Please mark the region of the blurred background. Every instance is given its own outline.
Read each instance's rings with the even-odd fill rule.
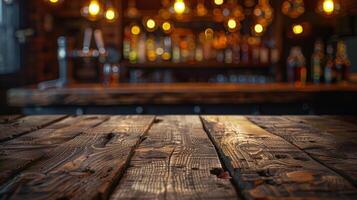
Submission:
[[[51,114],[55,113],[82,114],[99,113],[122,114],[317,114],[356,114],[357,90],[356,86],[357,58],[357,2],[353,0],[190,0],[80,0],[76,1],[62,0],[0,0],[0,108],[2,114]]]

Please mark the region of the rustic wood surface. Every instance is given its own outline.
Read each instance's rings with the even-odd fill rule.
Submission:
[[[284,199],[289,197],[313,199],[352,199],[357,198],[357,191],[355,187],[346,180],[334,172],[310,158],[307,154],[294,146],[280,137],[274,135],[255,125],[246,118],[242,117],[223,116],[208,116],[202,118],[206,129],[219,147],[222,148],[227,163],[237,185],[241,190],[242,194],[248,199]]]
[[[9,123],[4,123],[0,124],[0,128],[1,132],[0,137],[0,142],[14,138],[38,129],[64,118],[66,116],[30,116],[32,117],[27,116],[27,117],[20,118],[16,120],[10,120]]]
[[[332,118],[312,116],[298,117],[288,116],[290,117],[250,117],[250,119],[258,125],[263,127],[270,132],[280,136],[306,152],[312,157],[328,167],[336,171],[349,180],[357,187],[357,125]]]
[[[207,136],[202,127],[199,117],[195,116],[182,116],[180,117],[168,117],[158,118],[159,122],[153,126],[149,132],[145,141],[139,146],[131,160],[131,164],[126,174],[119,185],[111,199],[141,199],[145,198],[150,199],[236,199],[237,195],[229,180],[220,178],[210,172],[213,169],[222,169],[218,156],[213,145]]]
[[[246,200],[277,199],[282,200],[357,199],[356,173],[357,159],[357,130],[356,117],[320,116],[164,116],[129,116],[85,115],[83,116],[0,116],[0,144],[0,199],[109,199],[113,200],[124,199],[239,199]]]
[[[123,84],[105,87],[99,84],[84,84],[70,85],[64,88],[54,88],[46,90],[40,90],[34,87],[14,89],[8,90],[8,105],[21,107],[28,106],[40,106],[69,105],[76,106],[85,105],[108,106],[146,104],[230,104],[253,103],[292,103],[325,102],[329,100],[336,103],[352,103],[357,101],[357,84],[327,85],[316,85],[309,84],[301,86],[297,86],[292,84],[277,83],[265,84],[235,84],[191,83],[176,83],[174,84]]]

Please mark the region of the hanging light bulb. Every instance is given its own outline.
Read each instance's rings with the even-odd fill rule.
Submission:
[[[98,0],[90,0],[89,4],[85,5],[81,10],[81,15],[89,19],[90,20],[94,21],[98,19],[103,14],[102,11],[102,6],[99,2]]]
[[[178,14],[183,14],[185,12],[186,8],[186,6],[184,0],[176,0],[174,4],[174,11]]]
[[[107,9],[105,13],[105,18],[110,22],[111,22],[115,21],[118,16],[118,14],[116,10],[113,6],[111,2],[109,0],[107,4]]]
[[[215,5],[219,6],[223,4],[224,2],[224,0],[214,0]]]
[[[323,15],[328,16],[330,16],[338,14],[341,8],[341,6],[339,0],[320,0],[320,3],[319,1],[317,11]]]
[[[44,0],[47,2],[53,5],[55,5],[59,4],[63,2],[63,0]]]
[[[259,24],[255,24],[254,29],[254,30],[256,34],[260,34],[263,33],[264,29],[264,26],[258,23]]]
[[[157,28],[157,23],[154,18],[147,17],[147,19],[146,17],[143,21],[143,24],[147,31],[152,32],[156,30]]]
[[[302,25],[300,24],[296,24],[292,26],[292,31],[295,35],[299,35],[303,33],[304,31],[304,29]]]
[[[88,11],[90,15],[95,16],[99,14],[101,10],[99,3],[97,0],[92,0],[89,5],[88,7]]]
[[[162,27],[161,25],[162,29],[165,33],[169,33],[172,29],[172,24],[170,22],[166,21],[162,24]]]

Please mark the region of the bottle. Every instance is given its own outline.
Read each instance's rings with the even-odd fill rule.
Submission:
[[[312,82],[316,84],[320,83],[321,81],[324,56],[323,49],[323,43],[321,40],[317,40],[315,43],[314,52],[311,59],[311,72]]]
[[[348,81],[349,77],[349,72],[351,65],[351,63],[348,57],[346,49],[346,43],[345,45],[344,41],[339,41],[337,44],[337,48],[335,64],[336,68],[336,78],[337,82],[346,81]]]
[[[287,60],[287,72],[288,82],[292,83],[301,84],[305,84],[307,79],[307,75],[306,62],[305,58],[303,55],[300,47],[293,47],[290,52],[290,54]]]
[[[295,78],[295,83],[300,84],[305,84],[307,80],[307,75],[306,60],[303,54],[302,53],[301,49],[299,46],[297,53],[297,63],[296,72],[297,76]]]
[[[332,45],[328,45],[326,50],[327,54],[325,63],[324,74],[324,81],[329,84],[333,82],[334,76],[334,71],[333,73],[334,67],[334,60],[333,55],[334,51]]]

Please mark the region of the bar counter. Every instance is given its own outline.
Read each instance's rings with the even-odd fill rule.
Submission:
[[[112,200],[127,199],[233,199],[250,200],[277,199],[352,200],[357,198],[357,117],[316,116],[213,116],[183,115],[179,116],[97,115],[70,116],[60,115],[47,115],[45,116],[0,116],[0,193],[1,199],[108,199]]]
[[[39,106],[62,105],[99,105],[108,106],[138,104],[230,104],[253,103],[284,103],[304,101],[306,102],[327,101],[350,101],[355,102],[357,95],[357,84],[323,85],[314,85],[310,84],[301,86],[290,84],[277,83],[273,84],[217,84],[201,83],[197,84],[192,83],[188,84],[122,84],[115,86],[105,86],[98,84],[82,84],[70,85],[67,87],[42,90],[33,87],[14,89],[9,90],[8,95],[8,101],[11,106],[24,106],[35,105]]]

